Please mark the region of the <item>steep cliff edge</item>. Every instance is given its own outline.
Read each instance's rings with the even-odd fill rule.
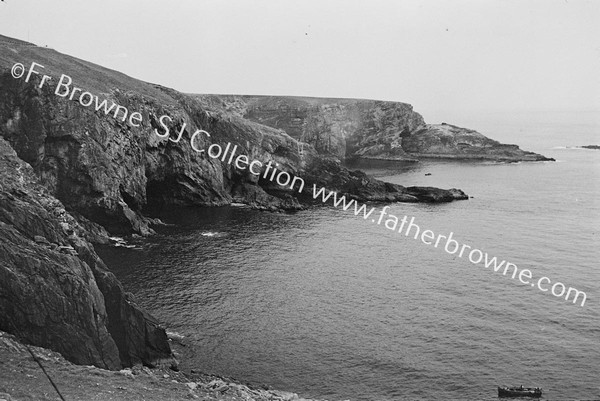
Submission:
[[[397,102],[353,99],[340,99],[270,96],[206,95],[196,95],[205,107],[219,109],[284,131],[299,141],[312,145],[321,154],[334,156],[341,160],[357,158],[408,161],[417,161],[422,158],[480,159],[500,161],[543,161],[554,160],[538,154],[521,150],[517,145],[507,145],[488,138],[476,131],[445,124],[428,126],[420,114],[414,111],[410,104]]]
[[[110,369],[118,369],[138,363],[153,365],[162,359],[171,358],[171,353],[164,330],[147,314],[135,305],[132,298],[125,293],[121,285],[96,254],[88,239],[102,241],[107,233],[89,221],[87,227],[95,227],[95,232],[83,227],[40,183],[32,168],[20,159],[5,140],[0,138],[0,262],[0,329],[15,334],[25,341],[58,351],[73,362]]]
[[[218,109],[283,131],[302,143],[313,145],[319,154],[333,156],[341,160],[357,157],[396,160],[415,160],[402,149],[399,135],[404,132],[412,132],[425,123],[421,115],[414,112],[411,104],[371,100],[265,96],[209,95],[195,95],[206,108]]]

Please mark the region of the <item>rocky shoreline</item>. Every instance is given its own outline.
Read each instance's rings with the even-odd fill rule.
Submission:
[[[421,153],[410,153],[413,155],[419,157],[419,160],[428,160],[428,159],[464,161],[481,161],[501,163],[535,162],[546,161],[556,161],[553,158],[541,157],[537,154],[533,153],[530,157],[522,156],[516,158],[509,156],[507,156],[475,154],[471,155],[465,154],[455,155],[428,153],[423,154]]]
[[[532,152],[521,150],[518,145],[504,144],[486,137],[477,131],[449,124],[443,123],[441,124],[427,124],[405,138],[403,142],[405,150],[411,155],[424,159],[428,158],[462,160],[480,160],[500,162],[517,162],[554,161],[556,160]]]
[[[469,155],[484,153],[501,157],[537,158],[513,145],[502,145],[469,131],[470,144],[467,152],[465,135],[454,128],[429,126],[405,103],[341,99],[320,100],[301,98],[276,99],[277,109],[273,112],[268,96],[266,109],[250,97],[222,97],[211,95],[187,95],[168,88],[139,81],[118,72],[44,48],[0,35],[0,262],[0,330],[16,336],[21,342],[59,352],[69,363],[65,369],[75,377],[86,369],[71,364],[101,368],[92,374],[116,380],[112,372],[142,366],[177,371],[177,361],[164,328],[150,314],[137,305],[134,296],[127,292],[95,251],[94,244],[107,244],[113,235],[152,235],[159,220],[149,218],[147,211],[190,207],[208,207],[240,203],[256,209],[271,211],[295,211],[316,203],[309,194],[298,194],[223,161],[196,152],[191,144],[198,129],[211,133],[194,143],[199,146],[236,144],[240,153],[303,179],[308,186],[325,187],[362,202],[449,202],[469,198],[462,190],[404,186],[380,181],[358,170],[347,170],[341,162],[349,156],[411,158],[410,154],[439,140],[450,156],[454,147]],[[28,82],[14,74],[13,65],[30,65],[34,62],[55,80],[67,73],[78,88],[139,114],[139,125],[113,118],[95,107],[84,107],[79,102],[60,96],[35,73]],[[241,400],[250,395],[276,400],[274,393],[251,393],[257,389],[234,387]],[[162,128],[160,116],[168,116],[177,135],[156,135],[156,130]],[[150,383],[157,382],[155,389],[165,384],[143,369]],[[11,377],[12,368],[5,364],[0,374]],[[219,383],[205,386],[196,386],[211,393]],[[7,347],[22,350],[19,346],[5,338]],[[136,370],[121,375],[128,381]]]

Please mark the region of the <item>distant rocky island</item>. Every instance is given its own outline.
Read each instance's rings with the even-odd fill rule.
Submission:
[[[581,148],[588,149],[600,150],[600,145],[585,145],[581,146]]]
[[[409,104],[368,100],[245,96],[190,95],[157,85],[143,82],[106,68],[22,41],[0,36],[0,331],[15,335],[20,341],[57,351],[70,362],[113,370],[136,365],[177,367],[165,330],[151,315],[139,307],[96,253],[93,244],[108,244],[112,235],[152,235],[159,220],[148,217],[147,210],[188,206],[205,207],[243,203],[257,209],[280,211],[301,209],[309,205],[303,197],[226,163],[195,153],[189,145],[191,136],[198,128],[210,132],[212,142],[237,144],[243,153],[261,161],[277,163],[279,169],[303,178],[308,183],[344,193],[360,201],[446,202],[468,198],[461,190],[426,187],[408,187],[384,182],[345,167],[342,161],[356,157],[404,161],[432,157],[510,161],[535,161],[551,159],[518,149],[517,145],[503,145],[473,131],[449,125],[427,125]],[[144,121],[138,127],[109,117],[97,110],[60,96],[41,84],[41,75],[32,75],[30,82],[15,77],[11,68],[18,62],[28,67],[33,61],[44,66],[44,73],[57,78],[67,73],[77,86],[134,110],[139,110]],[[155,135],[161,115],[169,115],[183,138],[181,142]]]

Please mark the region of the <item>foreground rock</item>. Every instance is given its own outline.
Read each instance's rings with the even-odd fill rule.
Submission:
[[[108,369],[118,369],[138,363],[154,365],[172,357],[165,333],[155,320],[138,307],[97,255],[88,240],[102,241],[106,239],[106,231],[90,222],[85,223],[89,227],[95,227],[94,232],[84,228],[39,182],[32,168],[26,163],[19,159],[7,142],[0,138],[0,329],[13,333],[25,341],[61,352],[68,359],[76,363],[96,366]]]
[[[153,369],[139,366],[112,372],[89,366],[79,366],[69,363],[59,354],[43,348],[29,346],[34,356],[40,361],[65,399],[71,401],[149,401],[214,400],[245,401],[249,400],[264,401],[300,401],[305,400],[294,393],[267,389],[261,386],[254,386],[240,383],[234,380],[210,375],[178,372],[163,368]],[[6,400],[51,400],[58,399],[58,395],[41,369],[24,345],[10,335],[0,331],[0,397],[4,396]]]

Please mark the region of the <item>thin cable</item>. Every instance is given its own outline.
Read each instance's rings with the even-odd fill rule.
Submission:
[[[51,384],[54,388],[62,401],[66,401],[65,399],[59,390],[57,386],[47,372],[39,359],[35,355],[32,350],[31,350],[27,344],[24,344],[27,349],[31,355],[38,364],[48,379]]]
[[[23,342],[22,344],[24,345],[30,354],[40,367],[47,378],[59,396],[62,401],[66,401],[57,386],[52,379],[45,369],[40,360],[33,352],[30,348],[29,345]],[[14,325],[12,322],[8,322],[13,326],[13,329],[15,329],[15,333],[22,334]],[[24,339],[25,337],[20,335],[19,337],[23,338]]]

